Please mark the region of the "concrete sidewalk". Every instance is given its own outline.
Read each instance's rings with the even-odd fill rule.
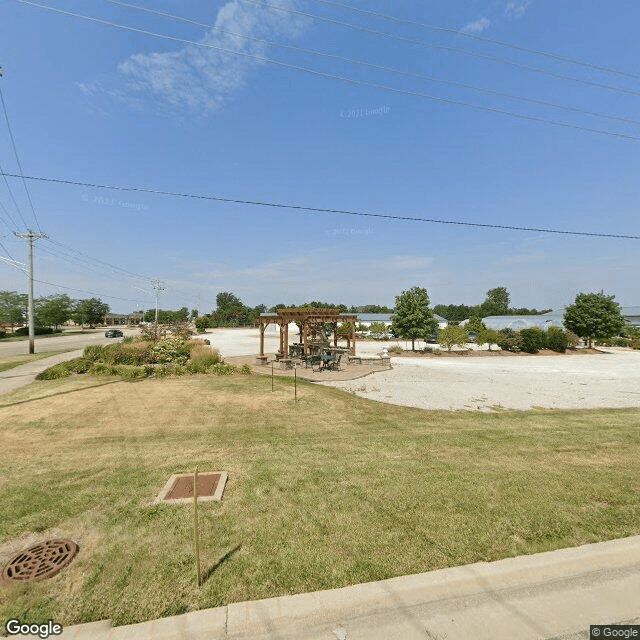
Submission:
[[[331,590],[241,603],[133,625],[113,628],[105,621],[69,627],[59,636],[65,640],[421,640],[529,640],[538,639],[575,640],[589,637],[589,625],[611,623],[640,624],[640,535],[635,537],[486,563],[480,563]]]
[[[83,349],[81,349],[59,354],[24,364],[0,373],[0,394],[11,392],[34,381],[36,376],[41,372],[57,363],[79,357],[83,355]]]

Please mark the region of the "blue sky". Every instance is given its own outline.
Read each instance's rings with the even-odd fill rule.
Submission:
[[[640,45],[636,34],[640,10],[636,1],[559,3],[548,0],[431,0],[344,0],[351,6],[397,18],[393,21],[317,0],[268,0],[282,11],[251,1],[148,0],[144,6],[193,21],[185,23],[102,0],[42,0],[40,4],[175,38],[162,39],[8,0],[0,4],[0,82],[25,175],[285,204],[457,221],[640,236],[638,209],[640,198]],[[119,313],[153,305],[150,278],[163,279],[162,308],[193,307],[211,311],[218,291],[232,291],[249,305],[325,300],[348,304],[393,304],[395,295],[415,284],[426,288],[433,303],[479,303],[489,288],[507,286],[513,306],[558,307],[571,303],[577,292],[605,290],[624,306],[639,305],[638,269],[640,241],[546,234],[300,211],[27,181],[39,224],[51,239],[36,242],[36,278],[56,285],[36,283],[36,296],[65,291],[75,297],[89,297],[76,289],[98,293]],[[12,232],[36,226],[21,180],[7,178],[20,210],[16,209],[4,181],[0,183],[0,241],[15,260],[26,262],[26,243]],[[6,124],[0,116],[0,162],[5,172],[18,173]],[[0,259],[0,289],[26,290],[25,275]],[[319,51],[334,57],[313,55],[300,49]]]

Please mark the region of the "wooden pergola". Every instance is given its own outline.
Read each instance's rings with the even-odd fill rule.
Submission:
[[[279,351],[275,354],[278,359],[288,357],[289,343],[288,324],[295,321],[300,327],[301,342],[305,358],[309,355],[312,349],[319,342],[329,343],[328,338],[324,332],[324,325],[329,323],[333,337],[333,345],[337,348],[337,326],[342,323],[352,323],[350,335],[346,336],[347,346],[351,351],[351,355],[355,355],[356,336],[355,329],[358,316],[342,314],[338,308],[282,308],[275,314],[263,313],[255,320],[259,323],[260,335],[260,352],[259,357],[264,358],[264,337],[267,326],[272,323],[280,326],[280,336]]]

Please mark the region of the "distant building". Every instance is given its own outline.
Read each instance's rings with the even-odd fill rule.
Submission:
[[[622,307],[621,312],[626,321],[633,326],[640,327],[640,306],[636,306],[634,307]]]
[[[392,324],[392,314],[378,313],[370,314],[358,314],[359,323],[368,327],[375,322],[381,322],[388,326]],[[438,322],[438,325],[440,329],[444,328],[448,326],[448,321],[435,313],[434,316]]]
[[[106,315],[104,320],[104,324],[108,326],[119,325],[136,325],[140,324],[143,318],[142,313],[138,312],[139,313],[126,314],[117,314],[111,313]]]
[[[564,328],[563,320],[566,307],[559,310],[553,310],[544,314],[536,315],[519,315],[489,316],[482,319],[482,321],[488,329],[498,330],[506,328],[517,330],[535,327],[545,330],[552,326]],[[621,307],[621,314],[628,323],[635,326],[640,326],[640,307]],[[468,319],[459,323],[464,326],[470,321]]]

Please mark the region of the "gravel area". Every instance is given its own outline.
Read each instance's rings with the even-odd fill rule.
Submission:
[[[359,396],[387,403],[429,409],[488,411],[498,408],[524,410],[535,408],[575,409],[640,407],[640,352],[608,347],[604,353],[592,354],[497,357],[427,358],[391,357],[392,369],[373,373],[360,379],[320,382],[354,393]],[[256,355],[259,349],[259,333],[257,329],[210,329],[205,337],[225,356]],[[357,342],[357,354],[374,355],[380,353],[383,347],[395,345],[391,342]],[[278,346],[278,335],[276,327],[269,327],[265,340],[265,353],[274,353]],[[297,340],[297,332],[290,329],[290,342]],[[410,343],[400,342],[401,347],[410,348]]]
[[[339,381],[326,383],[366,398],[392,404],[430,409],[487,411],[498,408],[524,410],[534,408],[574,409],[640,407],[640,352],[620,349],[607,349],[606,353],[591,355],[569,355],[480,358],[391,358],[393,369],[373,374],[364,379],[353,381]]]

